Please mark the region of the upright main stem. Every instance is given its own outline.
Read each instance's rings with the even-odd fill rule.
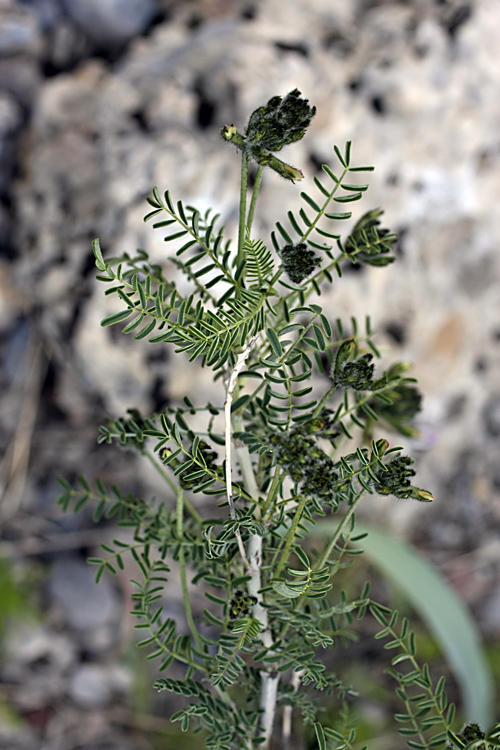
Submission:
[[[232,520],[237,520],[234,504],[232,490],[232,442],[231,419],[231,411],[234,393],[235,388],[238,376],[245,364],[246,360],[257,341],[259,335],[256,335],[239,355],[235,364],[230,373],[229,380],[227,384],[226,397],[224,405],[225,421],[225,471],[227,499]],[[239,529],[236,529],[235,534],[240,554],[244,563],[248,568],[248,562]]]
[[[252,616],[259,621],[261,625],[260,639],[266,648],[272,648],[273,638],[268,619],[268,613],[265,607],[262,592],[262,578],[261,574],[262,562],[262,536],[255,534],[251,534],[248,546],[248,574],[250,578],[247,584],[248,593],[257,600],[252,609]],[[260,719],[261,737],[265,740],[259,747],[263,750],[268,750],[272,735],[275,718],[279,673],[275,671],[260,670],[261,684],[260,708],[261,712]],[[254,499],[258,499],[258,490],[249,452],[247,446],[243,445],[236,449],[238,460],[245,485],[245,488]],[[256,504],[255,516],[257,521],[262,517],[260,507]],[[243,425],[236,423],[237,428],[241,428]],[[238,417],[234,422],[238,422]]]
[[[262,536],[251,533],[248,545],[248,556],[242,555],[247,565],[247,572],[250,577],[247,586],[249,595],[255,597],[257,603],[252,608],[253,617],[261,623],[260,639],[266,648],[270,648],[274,640],[269,626],[267,609],[263,605],[261,568],[262,564]],[[258,746],[263,750],[269,750],[275,717],[279,676],[277,672],[261,670],[260,725],[262,743]],[[262,166],[258,171],[254,187],[249,211],[247,216],[248,159],[244,151],[242,156],[237,261],[237,268],[244,258],[244,245],[247,231],[250,232],[262,178]],[[230,464],[231,426],[231,404],[237,377],[257,339],[256,336],[239,356],[231,374],[227,389],[225,408],[226,446],[226,478],[228,498],[231,498],[230,509],[233,515],[230,478],[231,474]],[[242,444],[235,449],[245,488],[255,502],[255,520],[261,520],[261,510],[258,503],[259,492],[248,448]],[[233,421],[236,429],[240,432],[243,428],[241,417],[235,415]],[[237,537],[238,545],[242,539]]]
[[[240,196],[239,218],[238,239],[238,250],[236,263],[236,267],[238,267],[244,256],[244,247],[246,228],[246,210],[248,181],[248,158],[244,151],[242,153],[241,173]]]

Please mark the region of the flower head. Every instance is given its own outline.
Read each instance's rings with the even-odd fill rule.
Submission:
[[[255,110],[251,115],[244,135],[240,134],[234,125],[224,127],[221,131],[222,137],[246,153],[249,159],[262,166],[268,166],[286,179],[294,182],[303,178],[303,173],[298,169],[284,162],[276,157],[273,152],[279,151],[285,146],[301,139],[304,135],[316,111],[316,107],[310,107],[308,100],[301,97],[301,92],[295,88],[284,97],[276,96],[270,99],[267,104]]]
[[[310,107],[307,99],[301,98],[301,92],[295,88],[284,97],[276,96],[270,99],[267,104],[255,110],[250,117],[246,131],[247,142],[252,145],[260,147],[272,152],[281,150],[284,146],[299,140],[303,137],[316,111],[316,107]]]
[[[311,249],[304,243],[300,243],[296,245],[288,245],[281,249],[280,253],[283,269],[293,283],[299,284],[308,276],[321,264],[321,257]]]

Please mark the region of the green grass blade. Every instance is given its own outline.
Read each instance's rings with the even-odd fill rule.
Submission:
[[[459,684],[464,706],[465,720],[478,722],[480,726],[487,727],[493,722],[494,690],[493,679],[482,648],[478,630],[466,605],[438,571],[413,548],[395,539],[390,534],[368,525],[356,523],[356,532],[369,534],[359,544],[364,550],[366,556],[385,578],[401,592],[421,617],[438,642]],[[308,532],[316,537],[328,535],[330,523],[323,520]]]
[[[355,529],[361,532],[368,531],[368,536],[360,543],[370,561],[393,585],[399,589],[422,618],[438,641],[459,684],[464,704],[465,717],[467,721],[475,721],[485,728],[493,721],[494,688],[492,677],[480,640],[480,635],[468,609],[463,601],[438,571],[414,549],[381,530],[357,524]]]

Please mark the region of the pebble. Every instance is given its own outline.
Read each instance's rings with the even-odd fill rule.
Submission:
[[[21,108],[14,98],[5,92],[0,92],[0,138],[10,135],[16,131],[22,123],[22,113]]]
[[[66,670],[75,661],[75,648],[68,635],[58,633],[46,626],[25,622],[9,630],[6,640],[8,656],[6,662],[11,668],[14,664],[19,666],[23,669],[35,667],[42,664],[48,669]]]
[[[156,0],[84,0],[64,0],[65,9],[74,21],[97,43],[111,43],[120,44],[138,35],[146,29],[156,12]]]
[[[36,53],[39,47],[40,41],[39,29],[36,17],[25,9],[18,7],[3,9],[0,6],[0,57],[6,57],[23,53]]]
[[[83,633],[93,633],[103,627],[116,624],[120,617],[120,604],[117,592],[109,579],[104,576],[98,584],[95,583],[95,567],[91,566],[84,561],[77,558],[62,556],[52,566],[49,581],[49,594],[55,606],[60,610],[65,621],[70,628]]]
[[[112,689],[107,668],[103,666],[95,664],[84,664],[77,669],[69,680],[68,691],[69,697],[78,705],[88,710],[102,708],[109,704],[112,694]]]
[[[50,30],[62,21],[63,12],[62,8],[58,0],[31,0],[30,7],[37,19],[41,29],[44,31]]]
[[[483,410],[484,429],[489,438],[498,438],[500,435],[500,396],[495,396],[486,403]]]
[[[34,99],[37,95],[41,81],[41,77],[38,62],[34,57],[19,55],[12,57],[0,58],[0,90],[4,92],[8,92],[22,107],[27,109],[31,107]]]
[[[130,671],[125,667],[119,664],[97,664],[93,663],[80,665],[69,678],[68,685],[68,695],[75,703],[87,710],[104,708],[115,699],[127,694],[132,689],[132,677]]]

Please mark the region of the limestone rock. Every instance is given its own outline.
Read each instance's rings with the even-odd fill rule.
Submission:
[[[95,582],[95,570],[83,560],[65,556],[54,563],[49,581],[49,592],[53,603],[66,625],[76,632],[91,652],[95,653],[111,646],[119,637],[118,625],[121,615],[121,609],[118,594],[109,579],[103,578],[98,586]]]
[[[15,6],[0,8],[0,58],[16,55],[20,53],[25,53],[36,54],[39,48],[41,39],[40,38],[39,28],[36,16],[20,4],[16,4]]]
[[[94,41],[101,43],[122,43],[143,32],[155,14],[156,4],[155,0],[87,0],[83,3],[78,0],[64,0],[64,6],[71,17]]]

